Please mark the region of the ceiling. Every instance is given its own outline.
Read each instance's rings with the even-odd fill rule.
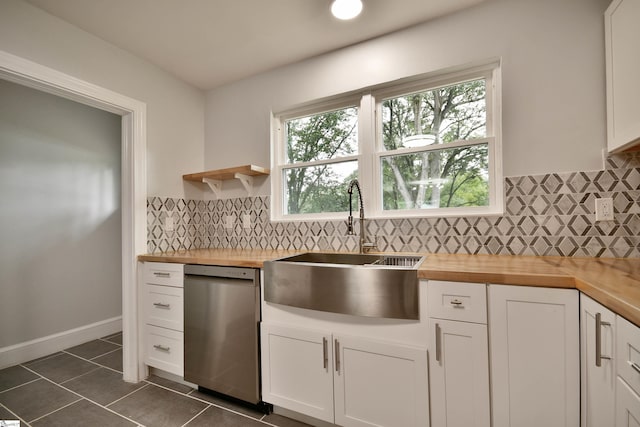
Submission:
[[[486,0],[363,0],[363,14],[351,21],[340,21],[332,17],[330,10],[331,0],[25,0],[30,3],[106,41],[150,62],[198,88],[208,90],[265,71],[357,43],[469,7]]]

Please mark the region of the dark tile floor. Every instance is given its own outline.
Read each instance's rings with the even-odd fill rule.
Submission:
[[[267,415],[195,390],[188,386],[155,376],[137,384],[126,383],[122,379],[122,338],[120,333],[67,349],[61,352],[19,365],[0,370],[0,420],[19,420],[21,427],[27,426],[38,427],[102,426],[193,427],[205,426],[228,427],[257,427],[267,425],[282,427],[300,427],[308,425],[275,414]]]

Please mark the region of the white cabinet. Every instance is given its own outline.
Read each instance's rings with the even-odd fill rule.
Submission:
[[[184,372],[183,297],[184,270],[182,264],[145,262],[143,266],[143,280],[141,292],[140,308],[143,318],[144,361],[148,365],[181,376]]]
[[[485,284],[429,281],[428,285],[429,323],[429,346],[430,350],[429,361],[431,408],[431,421],[433,427],[479,427],[490,426],[489,370],[487,329],[486,290]]]
[[[333,354],[329,348],[331,344],[331,334],[327,332],[293,328],[263,323],[261,329],[262,396],[264,401],[329,422],[334,422],[333,391]]]
[[[493,427],[579,426],[580,420],[579,306],[578,291],[571,289],[558,289],[521,286],[489,285],[488,294],[492,405]]]
[[[608,148],[609,152],[623,150],[635,144],[640,136],[640,82],[640,50],[637,45],[640,40],[640,26],[637,21],[640,16],[640,0],[614,0],[605,12],[605,40],[607,107],[607,130]]]
[[[262,323],[262,348],[263,400],[272,404],[342,426],[428,426],[427,358],[425,350],[404,345],[314,330]]]
[[[640,427],[640,397],[631,389],[632,388],[619,377],[616,382],[617,387],[616,391],[617,395],[616,402],[616,427]]]
[[[333,335],[334,371],[335,423],[342,426],[428,426],[427,355],[426,351],[408,346],[341,335]]]
[[[640,329],[620,316],[616,316],[616,366],[618,375],[616,389],[616,426],[640,426]]]
[[[615,403],[616,381],[615,356],[615,331],[616,317],[614,313],[582,293],[580,297],[581,345],[581,427],[597,427],[613,425],[615,420]]]

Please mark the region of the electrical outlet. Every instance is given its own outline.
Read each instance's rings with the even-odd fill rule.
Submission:
[[[595,200],[595,221],[610,221],[614,220],[613,198],[600,198]]]
[[[234,219],[235,219],[234,215],[227,215],[225,218],[225,223],[224,227],[227,229],[232,229],[233,227]]]
[[[243,228],[246,229],[250,229],[251,227],[251,215],[249,214],[243,214],[242,217]]]
[[[165,218],[165,227],[164,227],[166,232],[173,232],[174,230],[174,222],[173,217],[168,216],[168,217]]]

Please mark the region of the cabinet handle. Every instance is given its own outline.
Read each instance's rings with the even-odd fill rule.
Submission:
[[[440,362],[441,356],[441,329],[438,323],[436,323],[435,326],[436,342],[435,357],[437,362]]]
[[[170,351],[170,347],[167,347],[157,344],[157,345],[152,346],[157,350],[169,353]]]
[[[326,370],[328,367],[328,342],[326,337],[323,337],[323,368]]]
[[[168,278],[171,276],[171,273],[165,272],[155,272],[153,273],[155,277],[159,277]]]
[[[166,303],[161,303],[155,302],[157,303],[153,303],[154,306],[158,308],[168,309],[170,308],[170,304]]]
[[[450,303],[453,307],[454,308],[464,308],[464,306],[462,302],[457,299],[453,299],[455,300],[450,301]]]
[[[640,374],[640,365],[639,365],[634,362],[628,361],[628,362],[632,369],[633,369],[638,373]]]
[[[602,343],[602,335],[601,337],[602,330],[602,326],[610,326],[610,322],[603,322],[601,318],[601,313],[596,313],[595,317],[595,321],[596,325],[595,326],[596,330],[595,343],[595,364],[597,367],[601,367],[603,359],[608,360],[612,359],[608,356],[603,356],[601,347]]]
[[[335,368],[336,372],[340,373],[340,357],[339,342],[336,338],[334,341],[335,347],[334,345],[335,353]]]

